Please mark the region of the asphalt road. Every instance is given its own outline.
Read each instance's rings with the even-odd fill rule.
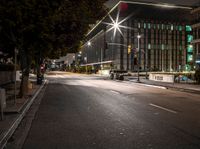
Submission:
[[[112,81],[93,76],[64,74],[46,76],[49,82],[37,113],[23,147],[25,149],[200,149],[200,95],[168,90],[145,86],[134,83]]]

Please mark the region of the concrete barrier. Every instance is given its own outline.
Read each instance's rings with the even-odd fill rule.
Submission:
[[[162,82],[174,83],[174,75],[172,74],[155,74],[151,73],[150,75],[149,73],[149,80],[157,81]]]

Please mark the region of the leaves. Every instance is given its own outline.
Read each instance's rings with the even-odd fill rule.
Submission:
[[[65,49],[70,49],[70,52],[75,51],[78,46],[80,41],[84,39],[85,35],[89,29],[89,25],[94,23],[103,16],[105,12],[104,5],[105,0],[98,0],[94,1],[88,0],[58,0],[54,1],[48,0],[8,0],[0,0],[0,48],[9,53],[13,53],[14,46],[28,52],[28,54],[32,53],[34,54],[41,53],[41,56],[46,57],[51,57],[53,53],[61,53],[65,54],[67,50]],[[54,52],[62,50],[65,52]]]

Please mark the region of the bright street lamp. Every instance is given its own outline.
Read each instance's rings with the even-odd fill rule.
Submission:
[[[87,44],[89,46],[91,46],[91,42],[89,40]]]

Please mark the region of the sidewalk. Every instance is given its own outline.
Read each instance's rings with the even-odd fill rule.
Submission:
[[[184,82],[180,83],[169,83],[163,82],[153,81],[143,78],[145,77],[140,77],[140,82],[137,81],[137,77],[133,77],[129,76],[131,77],[125,77],[126,82],[127,81],[131,81],[131,82],[144,84],[156,86],[165,87],[167,89],[174,89],[182,91],[195,93],[200,94],[200,85],[189,83]]]
[[[17,98],[15,102],[14,101],[13,96],[12,96],[6,100],[6,108],[4,111],[4,119],[0,121],[0,149],[4,147],[6,143],[12,135],[20,123],[24,116],[26,112],[27,112],[34,100],[37,96],[44,85],[44,83],[41,85],[37,85],[36,82],[36,78],[32,77],[31,78],[30,80],[32,84],[32,88],[29,89],[28,96],[25,98]],[[8,90],[6,94],[8,95],[10,94],[12,95],[14,91],[13,90],[11,87],[10,90]],[[18,82],[17,85],[17,93],[19,90],[19,83],[21,82]]]
[[[144,77],[140,77],[140,82],[137,81],[137,76],[126,76],[124,77],[124,81],[126,81],[136,83],[143,85],[148,85],[154,87],[161,87],[166,89],[170,89],[182,91],[198,94],[200,94],[200,85],[196,85],[198,84],[184,82],[180,83],[168,83],[164,82],[152,81],[148,79],[147,79]],[[93,76],[100,77],[104,79],[110,79],[109,76],[105,76],[98,74],[92,74]]]

